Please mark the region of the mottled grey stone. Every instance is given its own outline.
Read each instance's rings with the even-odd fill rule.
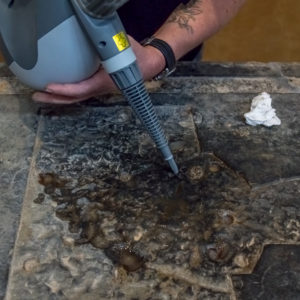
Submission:
[[[7,300],[22,299],[159,299],[231,299],[247,296],[253,281],[238,276],[252,273],[266,245],[273,244],[300,245],[299,166],[299,92],[298,77],[292,81],[282,75],[281,64],[214,64],[190,65],[193,76],[189,76],[187,63],[175,76],[164,80],[151,95],[181,171],[179,178],[172,174],[142,127],[120,95],[100,97],[79,105],[45,108],[39,126],[39,134],[35,144],[34,160],[31,167],[18,237],[15,248],[9,282]],[[245,124],[243,114],[249,110],[252,98],[263,91],[270,92],[283,125],[274,128],[252,127]],[[283,269],[275,267],[272,272],[277,279]],[[277,251],[267,254],[275,261]],[[283,299],[291,293],[282,290]],[[3,181],[10,182],[9,176],[3,175]]]
[[[238,126],[250,129],[239,118],[240,111],[235,98],[221,100],[233,109],[230,114],[219,119],[221,110],[200,102],[201,108],[190,106],[161,106],[157,113],[166,131],[181,171],[181,176],[177,178],[172,175],[142,128],[128,107],[103,108],[92,106],[78,106],[69,108],[45,110],[41,125],[36,160],[29,181],[30,192],[27,192],[26,211],[16,248],[8,295],[8,299],[17,299],[21,295],[26,299],[43,297],[47,299],[64,297],[69,298],[93,297],[101,290],[103,299],[111,297],[129,299],[135,292],[140,299],[166,297],[187,299],[191,297],[215,299],[228,299],[233,293],[228,275],[251,272],[255,265],[265,244],[272,243],[299,243],[299,204],[296,200],[299,180],[292,178],[252,188],[245,177],[214,153],[207,150],[198,138],[206,126],[218,129],[226,119],[231,122],[231,132]],[[40,205],[34,201],[41,193],[45,193],[45,199]],[[241,157],[248,156],[245,150],[235,153]],[[153,288],[145,294],[145,285],[149,285]],[[93,278],[99,273],[100,279],[95,283]],[[91,260],[95,262],[92,270],[88,265]],[[73,282],[82,282],[80,290]],[[69,271],[63,272],[66,265]],[[253,153],[253,159],[259,154]],[[263,168],[259,173],[267,172]],[[244,139],[244,134],[237,137]],[[131,269],[136,271],[127,273]]]
[[[288,245],[269,245],[264,248],[264,251],[259,261],[252,274],[246,275],[234,276],[233,279],[234,284],[238,293],[239,299],[248,300],[253,299],[276,300],[287,299],[292,300],[296,300],[300,298],[300,246]]]
[[[17,299],[22,295],[23,299],[38,298],[50,299],[52,293],[57,297],[62,294],[68,299],[80,298],[102,291],[104,299],[117,298],[119,293],[126,299],[135,293],[139,299],[144,299],[145,286],[152,285],[153,289],[147,290],[147,298],[173,297],[172,292],[185,299],[189,296],[204,297],[210,295],[216,299],[229,299],[230,283],[223,273],[214,279],[212,271],[194,273],[189,270],[189,248],[180,250],[180,244],[188,247],[190,236],[178,231],[185,223],[185,214],[189,211],[202,212],[202,205],[209,205],[209,193],[215,193],[217,203],[223,199],[214,192],[214,181],[222,182],[224,186],[245,185],[244,181],[235,177],[233,172],[217,162],[222,172],[209,173],[203,165],[214,164],[214,158],[206,154],[200,155],[200,150],[194,130],[195,126],[190,109],[173,106],[165,106],[159,110],[159,115],[181,168],[186,167],[187,181],[173,176],[129,107],[113,108],[77,107],[46,111],[40,127],[39,143],[34,168],[31,172],[20,232],[16,247],[7,299]],[[130,269],[135,267],[122,262],[124,253],[141,256],[147,265],[136,272],[129,273],[123,278],[124,269],[118,269],[120,265]],[[68,265],[69,272],[63,273],[62,258],[66,261],[79,261],[76,268]],[[71,236],[77,247],[72,250],[64,246],[64,240]],[[189,226],[191,231],[198,224],[200,229],[202,222],[193,212],[195,219]],[[47,196],[40,205],[33,201],[43,191]],[[134,243],[134,236],[138,234],[141,227],[142,241]],[[159,278],[163,276],[170,277],[169,281],[163,284]],[[90,260],[95,262],[93,268],[84,266]],[[100,279],[94,284],[95,271],[99,273]],[[190,193],[190,200],[182,198],[185,193]],[[77,203],[73,213],[66,212],[73,209],[71,203]],[[78,288],[74,282],[82,282],[82,289]],[[205,257],[206,263],[215,269],[211,262]],[[61,276],[61,282],[53,281],[57,276]],[[169,259],[164,253],[169,246]],[[157,236],[161,239],[162,245],[157,244]],[[203,202],[196,203],[198,197],[203,198]],[[177,236],[178,245],[171,240]],[[192,243],[197,243],[203,232]],[[203,185],[198,183],[205,177]],[[85,198],[90,201],[78,201]],[[179,280],[181,285],[173,283]],[[176,260],[176,265],[169,264]],[[204,184],[208,189],[202,189]]]
[[[291,63],[281,64],[281,68],[282,72],[283,75],[289,77],[300,77],[300,64],[295,62],[296,63]]]
[[[0,77],[13,77],[13,75],[11,71],[9,69],[4,63],[0,63]]]
[[[252,185],[262,184],[278,180],[292,178],[299,178],[300,174],[300,107],[299,94],[290,94],[286,95],[278,94],[271,94],[273,101],[272,105],[276,110],[277,115],[282,121],[282,125],[269,128],[258,126],[254,127],[246,125],[243,115],[250,110],[251,100],[254,96],[249,94],[237,95],[217,95],[213,98],[206,95],[198,98],[198,109],[203,115],[203,121],[198,127],[199,136],[205,151],[213,152],[217,156],[224,161],[233,169],[237,172],[243,174]]]
[[[182,62],[177,64],[176,71],[171,76],[186,76],[190,77],[195,76],[224,77],[278,77],[282,76],[281,71],[281,64],[275,63],[268,63],[270,64],[256,62],[250,63],[207,63],[205,62],[199,63]]]
[[[36,107],[28,101],[28,97],[20,96],[0,96],[0,183],[0,216],[1,220],[0,225],[0,299],[4,296],[11,256],[19,221],[29,168],[36,131],[37,120],[36,115]]]
[[[250,78],[242,77],[208,77],[171,77],[163,81],[162,88],[157,92],[174,94],[183,93],[188,95],[197,94],[233,94],[256,93],[258,94],[262,92],[287,94],[288,93],[300,93],[300,85],[292,84],[287,78],[283,77],[274,78],[270,77],[248,77]]]

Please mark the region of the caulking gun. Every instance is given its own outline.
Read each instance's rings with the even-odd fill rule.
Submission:
[[[116,10],[128,0],[0,0],[0,46],[6,62],[13,73],[24,83],[36,89],[43,90],[47,84],[54,82],[58,83],[77,82],[87,78],[97,71],[100,63],[98,58],[103,66],[129,103],[146,128],[151,137],[174,173],[178,174],[178,169],[163,131],[160,125],[152,103],[145,87],[143,79],[134,54],[124,28]]]

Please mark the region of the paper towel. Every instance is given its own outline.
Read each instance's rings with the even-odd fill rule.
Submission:
[[[280,125],[281,121],[276,115],[275,109],[272,108],[272,99],[271,97],[268,93],[264,92],[252,99],[251,109],[250,112],[244,114],[245,120],[246,118],[246,123],[252,126],[261,125],[263,125],[269,127],[275,125]]]

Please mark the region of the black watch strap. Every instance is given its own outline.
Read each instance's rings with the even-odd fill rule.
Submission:
[[[150,45],[156,48],[162,53],[164,57],[166,62],[166,66],[164,70],[153,78],[156,80],[159,80],[167,76],[168,76],[175,71],[176,67],[176,61],[174,53],[172,49],[169,45],[169,44],[162,40],[154,37],[152,37],[143,41],[142,44],[144,46]]]

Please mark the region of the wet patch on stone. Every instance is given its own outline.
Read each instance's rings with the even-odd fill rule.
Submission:
[[[74,243],[78,245],[88,243],[92,244],[95,248],[105,249],[105,253],[115,261],[129,270],[137,269],[143,265],[142,261],[151,262],[159,260],[166,262],[175,262],[188,268],[191,254],[191,248],[199,247],[199,256],[203,257],[203,264],[218,263],[212,268],[217,268],[224,263],[229,262],[235,251],[234,246],[230,244],[231,237],[220,234],[221,230],[233,226],[233,212],[223,211],[222,207],[226,204],[226,199],[214,185],[219,185],[224,190],[238,188],[245,191],[244,197],[247,197],[247,185],[225,166],[208,154],[203,154],[189,161],[181,162],[181,172],[179,176],[175,176],[167,169],[157,167],[144,170],[132,176],[121,171],[118,176],[113,177],[109,174],[103,176],[96,168],[92,174],[84,174],[76,180],[72,179],[64,180],[57,176],[46,174],[40,174],[40,183],[44,184],[44,190],[57,205],[55,211],[57,217],[68,222],[69,230],[73,233],[77,233],[78,237]],[[208,166],[218,166],[218,172],[211,172]],[[69,181],[66,185],[56,184]],[[129,266],[130,259],[134,266]],[[201,268],[200,263],[197,269]]]

